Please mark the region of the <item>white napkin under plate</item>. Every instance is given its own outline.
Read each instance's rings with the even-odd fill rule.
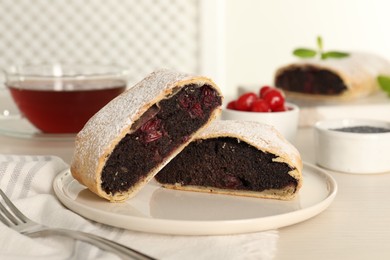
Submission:
[[[272,259],[275,255],[278,238],[278,231],[274,230],[270,231],[236,235],[212,236],[185,236],[150,234],[117,228],[91,221],[69,210],[61,204],[55,195],[52,187],[52,183],[57,174],[69,167],[62,159],[54,156],[34,156],[0,155],[0,187],[26,216],[37,222],[48,226],[79,230],[102,236],[133,248],[159,259],[184,259],[189,260],[198,259]],[[119,259],[116,255],[109,253],[83,242],[57,236],[41,238],[29,238],[7,227],[0,221],[0,259]]]

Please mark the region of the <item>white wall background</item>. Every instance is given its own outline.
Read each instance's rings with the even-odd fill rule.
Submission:
[[[324,40],[325,49],[333,49],[349,51],[358,50],[375,52],[390,59],[390,1],[382,0],[55,0],[0,0],[0,67],[6,66],[12,63],[35,63],[59,61],[97,63],[114,63],[129,67],[131,71],[130,83],[135,83],[152,70],[161,67],[166,67],[196,73],[202,73],[215,79],[227,96],[235,94],[239,85],[256,85],[272,83],[273,73],[280,66],[294,59],[291,53],[294,48],[303,46],[314,47],[317,35],[321,35]]]
[[[324,48],[349,51],[367,51],[377,53],[390,59],[390,1],[380,0],[227,0],[226,9],[226,84],[227,94],[234,94],[238,85],[252,85],[272,82],[273,74],[277,67],[294,59],[291,53],[295,47],[315,47],[317,34],[324,38]]]
[[[120,65],[129,69],[129,85],[132,85],[157,68],[168,68],[195,73],[199,71],[199,8],[199,0],[54,0],[0,0],[0,68],[16,64],[66,63],[71,64],[109,64]]]

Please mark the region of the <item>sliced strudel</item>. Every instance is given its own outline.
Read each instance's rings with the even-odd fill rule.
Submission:
[[[256,122],[220,120],[214,122],[197,136],[184,150],[168,163],[155,177],[164,187],[174,189],[216,193],[265,198],[288,200],[293,198],[297,193],[302,185],[302,162],[298,150],[281,136],[274,127]]]
[[[386,60],[376,55],[365,53],[352,53],[349,57],[343,58],[331,58],[323,60],[319,59],[307,59],[284,66],[278,69],[275,74],[274,83],[277,87],[283,89],[288,96],[313,99],[332,100],[349,100],[366,96],[371,94],[378,90],[377,76],[381,74],[390,75],[390,63]]]
[[[71,171],[74,178],[98,195],[110,201],[123,201],[135,195],[140,188],[144,185],[167,163],[177,154],[193,139],[194,135],[206,126],[219,114],[222,101],[222,96],[219,89],[210,79],[200,76],[194,76],[167,70],[161,70],[153,73],[109,103],[90,119],[82,130],[77,134],[75,151],[71,165]]]

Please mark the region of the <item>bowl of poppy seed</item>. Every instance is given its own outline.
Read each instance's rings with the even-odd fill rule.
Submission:
[[[314,125],[315,151],[316,162],[320,166],[335,171],[359,174],[368,174],[390,172],[390,158],[389,154],[390,148],[390,122],[377,120],[365,119],[330,119],[318,122]]]

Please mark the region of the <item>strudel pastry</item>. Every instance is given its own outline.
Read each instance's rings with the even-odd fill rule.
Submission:
[[[133,196],[167,163],[177,154],[193,139],[194,135],[208,125],[220,112],[222,97],[220,90],[210,79],[200,76],[193,76],[168,70],[160,70],[151,74],[137,84],[120,95],[95,114],[78,134],[76,139],[75,150],[71,166],[71,172],[75,179],[98,195],[110,201],[123,201]]]
[[[329,58],[324,60],[316,59],[306,59],[280,67],[276,72],[274,78],[274,85],[284,90],[288,96],[313,99],[332,100],[350,100],[367,96],[378,90],[377,76],[381,74],[390,75],[390,63],[386,60],[378,56],[367,53],[351,53],[350,56],[343,58]]]
[[[296,148],[283,138],[274,127],[256,122],[244,121],[219,120],[214,122],[197,136],[186,148],[166,165],[155,177],[164,187],[174,189],[235,195],[285,200],[290,200],[297,194],[302,185],[302,163],[300,155]]]

